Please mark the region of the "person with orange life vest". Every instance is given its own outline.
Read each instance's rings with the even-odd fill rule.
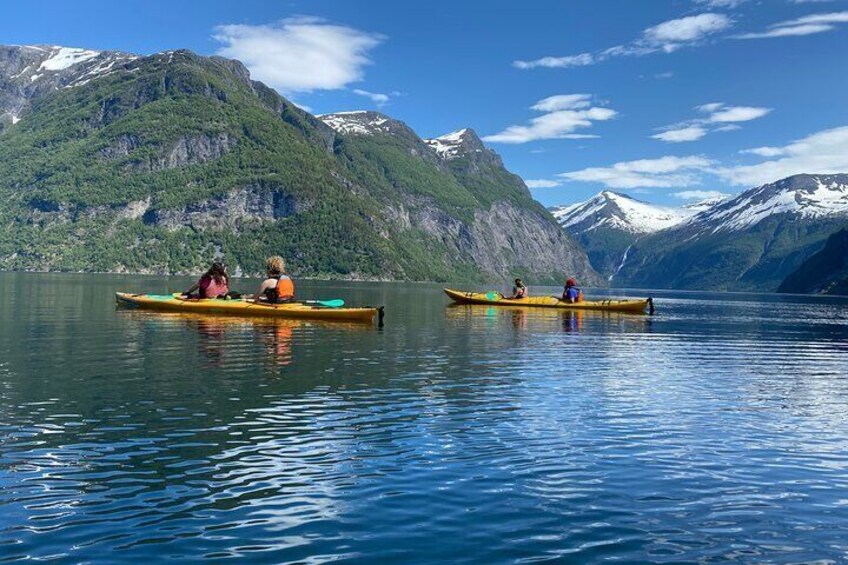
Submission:
[[[577,287],[575,278],[569,278],[566,282],[562,296],[560,300],[571,303],[583,302],[583,293],[581,289]]]
[[[295,293],[294,284],[291,278],[285,274],[285,262],[283,258],[279,256],[272,256],[266,262],[266,271],[267,277],[261,284],[256,299],[260,301],[279,304],[292,301]]]

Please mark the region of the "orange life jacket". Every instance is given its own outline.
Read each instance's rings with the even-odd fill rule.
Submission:
[[[295,291],[293,282],[291,278],[285,275],[280,275],[277,279],[277,284],[274,290],[276,295],[277,301],[280,302],[291,300],[294,296]]]

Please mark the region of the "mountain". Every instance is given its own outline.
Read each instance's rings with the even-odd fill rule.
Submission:
[[[617,284],[645,287],[696,289],[721,289],[755,291],[772,291],[807,258],[822,248],[827,237],[844,226],[848,212],[848,175],[807,175],[794,176],[745,191],[733,198],[721,202],[675,226],[642,239],[631,250],[616,279]]]
[[[604,191],[586,201],[571,205],[551,208],[552,213],[566,231],[583,245],[587,251],[592,266],[601,273],[612,279],[633,244],[646,235],[677,225],[695,213],[695,210],[655,206],[612,191]]]
[[[804,261],[799,268],[789,275],[778,288],[778,292],[797,293],[816,293],[848,295],[848,228],[843,228],[828,238],[823,248]]]
[[[0,268],[168,273],[192,272],[205,267],[213,257],[223,257],[233,268],[256,274],[268,254],[283,253],[295,275],[426,280],[501,280],[519,272],[531,280],[561,280],[563,273],[578,274],[590,283],[599,281],[582,250],[561,230],[552,216],[532,199],[522,181],[504,169],[500,160],[468,129],[455,155],[442,155],[402,122],[374,112],[342,113],[315,118],[251,77],[239,61],[199,56],[183,49],[142,57],[113,52],[38,46],[0,48],[0,112],[6,115],[0,141]]]
[[[86,49],[57,46],[38,45],[40,46],[0,46],[0,132],[4,127],[16,123],[24,113],[28,111],[33,100],[62,88],[69,88],[81,85],[97,77],[103,76],[115,70],[121,65],[137,58],[136,56],[116,51],[98,51]]]

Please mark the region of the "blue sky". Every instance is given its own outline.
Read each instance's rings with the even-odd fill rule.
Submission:
[[[717,192],[730,193],[800,172],[848,172],[848,0],[587,0],[526,2],[433,0],[427,2],[326,0],[292,2],[228,1],[44,1],[12,4],[0,22],[0,42],[10,44],[53,44],[147,54],[184,47],[202,54],[220,53],[245,60],[255,76],[315,113],[375,108],[410,124],[423,137],[431,137],[472,126],[504,159],[508,167],[528,181],[536,198],[546,205],[576,202],[606,188],[660,204],[677,205]]]

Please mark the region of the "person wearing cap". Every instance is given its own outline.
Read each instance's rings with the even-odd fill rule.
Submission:
[[[577,287],[576,280],[573,278],[569,278],[566,282],[561,300],[565,302],[572,303],[581,302],[583,299],[583,294],[581,289]]]
[[[515,286],[513,288],[512,295],[504,298],[513,300],[516,299],[528,298],[528,290],[520,278],[516,278],[514,282]]]

